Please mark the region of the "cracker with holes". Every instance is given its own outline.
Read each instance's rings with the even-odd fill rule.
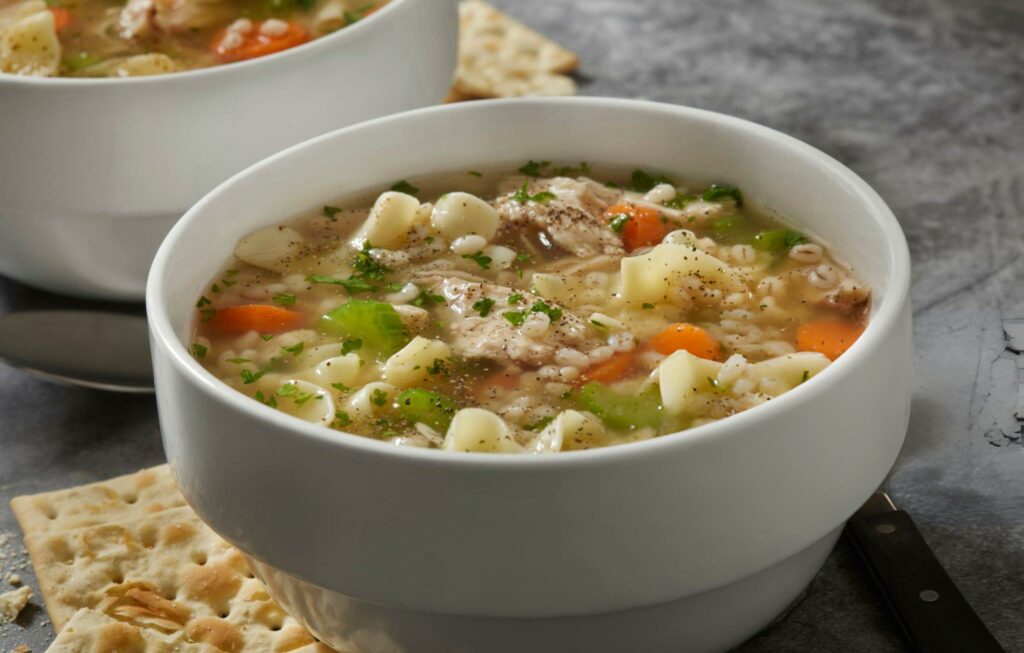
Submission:
[[[575,70],[579,63],[577,55],[480,0],[464,0],[459,6],[460,33],[459,56],[453,89],[462,97],[506,97],[526,95],[572,95],[577,91],[575,82],[564,74]]]
[[[105,481],[68,489],[13,498],[11,506],[25,534],[60,531],[130,519],[186,505],[166,464]]]

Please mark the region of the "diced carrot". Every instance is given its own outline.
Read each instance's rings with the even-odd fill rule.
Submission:
[[[51,7],[47,9],[53,14],[55,25],[55,31],[60,32],[64,30],[69,24],[71,20],[70,12],[66,9],[59,7]]]
[[[619,203],[607,208],[606,214],[611,220],[616,216],[626,215],[630,217],[622,226],[620,234],[626,249],[630,251],[639,248],[658,244],[668,232],[668,228],[657,210],[650,207]]]
[[[720,351],[720,343],[704,329],[688,323],[674,323],[653,337],[649,343],[652,348],[662,354],[667,355],[679,350],[685,350],[694,355],[703,358],[713,360],[719,357]]]
[[[286,31],[279,35],[271,36],[261,33],[262,22],[257,21],[253,23],[252,29],[247,33],[231,32],[228,27],[218,33],[213,42],[213,50],[223,61],[234,62],[260,57],[288,49],[302,44],[309,40],[309,35],[304,26],[296,22],[288,22]]]
[[[863,332],[865,327],[861,324],[838,320],[829,320],[805,323],[799,326],[796,331],[796,345],[798,350],[816,352],[823,354],[833,361],[850,347]]]
[[[211,322],[212,326],[223,332],[236,333],[243,333],[249,331],[257,331],[261,333],[279,333],[296,329],[303,325],[304,319],[301,313],[275,306],[259,304],[252,304],[218,309]]]
[[[578,380],[578,384],[594,381],[602,383],[612,383],[626,378],[634,368],[635,358],[633,352],[617,352],[608,359],[592,366],[585,370]]]

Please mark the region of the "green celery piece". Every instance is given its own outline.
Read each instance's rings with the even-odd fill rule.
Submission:
[[[788,250],[796,245],[808,242],[806,238],[798,232],[787,229],[780,229],[776,230],[763,231],[755,235],[751,243],[754,248],[762,251],[773,252],[780,252]]]
[[[402,392],[398,397],[397,402],[399,414],[404,418],[412,422],[424,423],[442,434],[446,432],[453,417],[458,408],[453,400],[443,395],[419,388],[413,388]]]
[[[410,340],[409,334],[398,313],[391,304],[370,300],[358,300],[354,299],[330,311],[319,320],[318,329],[323,333],[340,338],[351,339],[356,338],[362,340],[363,346],[385,357],[389,356],[404,347]]]
[[[755,233],[756,225],[742,215],[735,214],[718,218],[711,223],[711,228],[714,239],[721,244],[736,244],[748,242],[752,239]]]
[[[654,386],[638,395],[622,395],[603,384],[591,381],[581,388],[578,399],[579,404],[583,409],[596,415],[606,426],[620,430],[628,430],[634,428],[660,425],[665,420],[658,389]]]

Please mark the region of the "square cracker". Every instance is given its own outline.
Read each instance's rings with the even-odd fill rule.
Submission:
[[[161,635],[164,640],[208,644],[214,651],[232,653],[247,651],[327,653],[331,650],[319,643],[275,602],[249,570],[241,553],[214,533],[187,506],[165,510],[134,519],[71,530],[36,533],[26,537],[26,543],[51,620],[60,631],[80,609],[93,610],[132,627]]]
[[[459,7],[460,30],[459,55],[453,90],[465,97],[505,97],[527,95],[570,95],[576,92],[576,82],[563,74],[574,70],[580,62],[577,55],[480,0],[464,0]]]
[[[169,467],[165,464],[109,480],[73,488],[14,498],[11,502],[12,509],[26,536],[38,533],[68,530],[135,518],[161,511],[186,505],[170,473]]]
[[[186,637],[180,634],[169,635],[121,621],[94,610],[82,609],[75,614],[48,649],[47,653],[153,653],[221,653],[219,649],[208,644],[189,642]],[[316,653],[315,644],[295,649],[294,653]]]

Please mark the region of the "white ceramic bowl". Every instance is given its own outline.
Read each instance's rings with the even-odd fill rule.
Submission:
[[[422,110],[358,125],[296,146],[243,172],[203,199],[173,229],[156,257],[147,288],[158,402],[166,452],[187,500],[209,524],[248,555],[279,601],[338,650],[423,652],[722,651],[759,630],[795,598],[821,566],[843,523],[883,480],[903,442],[911,395],[911,334],[908,250],[898,223],[880,198],[857,175],[822,153],[778,132],[735,118],[693,109],[644,102],[585,98],[484,102]],[[700,428],[625,446],[547,456],[461,454],[404,448],[329,431],[267,408],[223,385],[187,354],[194,301],[241,236],[347,194],[434,172],[518,165],[530,158],[639,166],[670,171],[682,178],[736,182],[751,203],[773,207],[834,247],[873,288],[872,320],[864,334],[847,353],[812,381],[763,406]]]
[[[237,171],[281,149],[317,135],[367,119],[440,102],[450,85],[457,44],[456,0],[395,0],[363,21],[299,47],[251,61],[169,75],[126,79],[27,78],[0,74],[0,273],[58,292],[108,299],[142,299],[152,255],[176,219],[199,198]],[[300,175],[276,183],[303,183]],[[362,159],[373,152],[352,153]]]

